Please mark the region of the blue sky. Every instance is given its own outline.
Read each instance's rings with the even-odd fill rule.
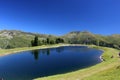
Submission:
[[[49,34],[51,34],[60,35],[65,34],[71,31],[89,31],[93,33],[101,34],[106,35],[115,34],[119,33],[120,35],[120,0],[0,0],[0,30],[6,29],[15,30],[20,30],[30,32]]]

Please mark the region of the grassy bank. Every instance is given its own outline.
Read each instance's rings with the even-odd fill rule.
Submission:
[[[119,78],[120,72],[119,73],[120,69],[120,59],[118,57],[118,53],[119,51],[115,49],[111,48],[104,47],[92,46],[88,46],[90,47],[100,49],[104,51],[103,55],[102,56],[104,60],[103,62],[94,66],[87,68],[79,70],[72,72],[71,72],[64,74],[60,74],[52,76],[51,76],[40,78],[34,79],[37,80],[120,80],[120,76]]]
[[[51,48],[63,46],[69,46],[69,44],[55,44],[53,45],[45,45],[33,47],[24,47],[20,48],[8,49],[0,49],[0,56],[4,56],[10,54],[14,54],[14,53],[28,50],[41,49],[47,48]]]

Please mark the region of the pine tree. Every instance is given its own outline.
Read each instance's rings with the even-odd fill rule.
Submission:
[[[34,46],[38,46],[38,36],[35,36],[34,40],[31,41],[31,45]]]
[[[34,41],[34,46],[38,46],[38,36],[35,36]]]
[[[46,41],[47,41],[47,44],[50,44],[50,39],[48,37]]]

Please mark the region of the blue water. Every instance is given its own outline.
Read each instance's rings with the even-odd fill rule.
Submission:
[[[99,58],[102,53],[102,51],[96,49],[88,48],[84,46],[66,46],[68,47],[51,48],[45,49],[35,50],[20,52],[16,54],[11,54],[6,56],[0,57],[0,78],[3,78],[5,80],[31,80],[35,78],[40,77],[48,76],[52,75],[65,73],[76,70],[91,66],[101,62],[100,58]]]

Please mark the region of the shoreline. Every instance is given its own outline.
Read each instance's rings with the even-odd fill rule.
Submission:
[[[99,58],[100,58],[101,62],[105,61],[104,60],[102,57],[102,54]]]
[[[104,60],[103,55],[104,54],[104,50],[99,49],[103,52],[102,53],[99,58],[100,58],[101,62],[105,61]]]
[[[45,45],[33,47],[24,47],[20,48],[6,49],[0,49],[0,53],[1,51],[0,56],[0,57],[12,54],[15,54],[19,52],[27,51],[31,50],[42,49],[51,48],[55,48],[65,46],[69,46],[69,44],[57,44],[53,45]]]
[[[74,44],[56,44],[54,45],[45,45],[33,47],[25,47],[21,48],[7,49],[1,49],[0,51],[1,53],[1,50],[5,50],[0,54],[0,57],[2,57],[13,54],[17,54],[19,52],[27,51],[32,50],[43,49],[50,48],[54,48],[68,46],[86,46],[88,48],[93,48],[97,49],[98,48],[93,47],[93,44],[92,46],[90,45]],[[102,57],[104,53],[104,50],[100,49],[97,50],[99,50],[103,51],[101,55],[98,57],[101,61],[102,63],[104,61],[103,57]]]
[[[16,53],[26,51],[39,49],[54,48],[67,46],[85,46],[89,48],[93,48],[95,47],[90,47],[89,45],[75,44],[56,44],[54,45],[45,45],[33,47],[25,47],[21,48],[7,49],[1,49],[0,52],[2,51],[4,52],[0,53],[0,57],[1,57],[12,54],[18,54]],[[102,63],[104,60],[102,57],[102,54],[101,55],[100,57],[99,57]],[[102,50],[103,52],[101,53],[103,53],[105,52]],[[100,50],[99,48],[98,50]]]

